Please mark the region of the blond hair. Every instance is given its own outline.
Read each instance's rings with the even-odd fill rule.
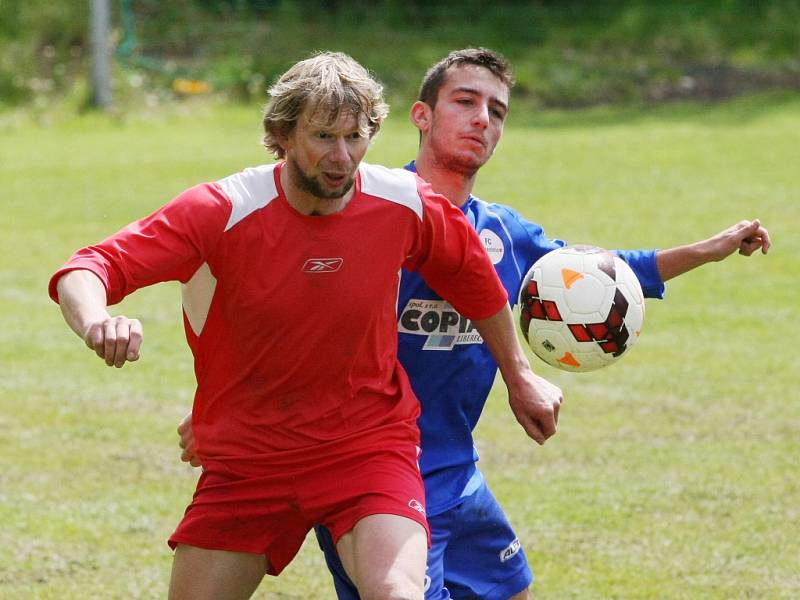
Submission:
[[[264,110],[263,121],[264,132],[263,145],[278,158],[285,158],[285,152],[279,142],[294,129],[301,114],[307,107],[314,121],[324,127],[332,127],[343,113],[350,112],[357,117],[363,135],[372,138],[378,131],[389,110],[383,98],[383,86],[359,63],[347,55],[339,52],[321,52],[296,64],[286,71],[268,91],[270,99]]]

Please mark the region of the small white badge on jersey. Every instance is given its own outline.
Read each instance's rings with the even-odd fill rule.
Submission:
[[[489,229],[484,229],[478,234],[491,260],[492,264],[498,264],[503,259],[505,251],[504,245],[500,237],[493,231]]]
[[[510,559],[518,553],[521,547],[519,539],[515,538],[499,555],[501,562],[505,562]]]

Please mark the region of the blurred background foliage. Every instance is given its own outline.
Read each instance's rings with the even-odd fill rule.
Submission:
[[[411,100],[422,74],[431,63],[453,48],[482,44],[500,51],[512,61],[518,81],[515,97],[536,107],[580,107],[601,104],[640,104],[682,99],[718,100],[749,91],[775,87],[800,89],[800,0],[719,0],[654,2],[643,0],[541,0],[529,2],[471,0],[431,2],[424,0],[358,0],[352,1],[284,0],[111,0],[115,59],[113,90],[116,107],[151,104],[210,88],[220,97],[240,100],[263,99],[265,87],[288,66],[316,50],[333,49],[348,52],[373,70],[386,85],[390,100]],[[89,0],[0,0],[0,108],[27,106],[44,111],[54,102],[66,100],[76,109],[88,106]],[[176,78],[203,83],[198,87],[175,85]]]

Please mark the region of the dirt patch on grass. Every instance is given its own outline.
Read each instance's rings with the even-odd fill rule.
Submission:
[[[646,95],[647,100],[654,103],[680,100],[717,101],[728,99],[748,93],[778,89],[800,90],[800,72],[768,72],[744,69],[726,65],[718,66],[696,66],[686,68],[683,76],[676,81],[654,85],[647,88]]]

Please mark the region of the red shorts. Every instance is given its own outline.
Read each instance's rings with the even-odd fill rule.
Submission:
[[[271,566],[271,574],[278,575],[298,552],[307,534],[316,523],[329,528],[335,542],[361,519],[372,514],[390,514],[403,516],[418,522],[429,532],[424,512],[424,489],[417,462],[418,449],[412,442],[388,448],[359,448],[331,455],[323,453],[302,465],[273,467],[261,476],[234,475],[225,470],[208,466],[201,475],[193,500],[169,541],[172,548],[181,543],[203,548],[265,554]]]

